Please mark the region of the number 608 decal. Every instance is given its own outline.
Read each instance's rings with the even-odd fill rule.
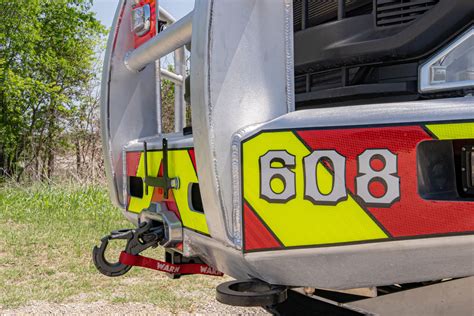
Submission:
[[[262,199],[272,203],[286,203],[296,197],[296,182],[298,177],[304,177],[304,198],[316,205],[334,205],[347,199],[348,193],[346,182],[346,158],[334,150],[323,150],[315,151],[303,159],[303,175],[297,175],[293,170],[296,164],[295,156],[283,150],[268,152],[260,158],[260,195]],[[369,149],[358,156],[358,175],[355,179],[356,194],[369,206],[388,207],[400,199],[400,178],[398,177],[397,156],[387,149]],[[324,165],[328,172],[333,175],[332,188],[329,193],[323,193],[318,182],[317,169],[320,164]],[[374,194],[370,188],[373,183],[384,185],[383,195]],[[277,190],[272,185],[275,179],[280,180],[282,187]],[[379,167],[374,166],[374,162],[381,162],[383,166]]]

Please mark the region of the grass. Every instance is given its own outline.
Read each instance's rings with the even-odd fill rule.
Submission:
[[[92,263],[91,252],[94,245],[98,244],[101,237],[112,230],[130,227],[131,223],[126,222],[120,211],[110,204],[106,190],[96,185],[82,186],[72,184],[51,186],[36,184],[25,187],[10,183],[0,185],[0,308],[14,308],[38,301],[56,303],[105,301],[111,303],[152,303],[171,312],[184,311],[193,312],[197,303],[214,299],[214,290],[216,285],[222,282],[221,278],[198,276],[183,277],[179,280],[171,280],[161,273],[137,268],[132,269],[125,277],[109,278],[98,273]],[[163,254],[162,250],[154,249],[148,251],[145,255],[162,258]],[[117,255],[120,245],[116,245],[115,250]]]

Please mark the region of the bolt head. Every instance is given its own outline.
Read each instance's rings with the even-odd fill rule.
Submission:
[[[309,287],[304,287],[303,289],[306,295],[310,296],[314,295],[315,291],[315,288]]]

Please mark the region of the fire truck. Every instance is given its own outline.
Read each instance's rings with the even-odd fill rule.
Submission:
[[[264,307],[273,314],[319,313],[325,315],[473,315],[474,271],[474,95],[474,0],[196,0],[193,11],[177,21],[154,0],[119,0],[104,62],[101,108],[102,136],[110,199],[137,228],[111,232],[92,252],[97,270],[108,276],[121,276],[134,266],[160,270],[175,278],[188,274],[229,275],[236,280],[218,285],[215,298],[223,304]],[[164,130],[161,91],[163,78],[174,83],[174,132]],[[110,241],[124,239],[128,244],[115,264],[106,260],[104,253]],[[142,256],[142,250],[159,246],[166,248],[163,262]],[[172,68],[159,62],[168,54],[175,56]]]

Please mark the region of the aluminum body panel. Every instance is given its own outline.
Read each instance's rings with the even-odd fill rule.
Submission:
[[[469,96],[464,98],[446,99],[385,104],[380,104],[346,107],[305,110],[290,113],[268,123],[248,127],[236,133],[232,148],[234,158],[236,156],[241,166],[241,143],[262,131],[277,131],[307,128],[312,129],[329,127],[333,129],[350,126],[371,126],[385,124],[404,124],[423,122],[474,120],[474,98]],[[242,192],[234,200],[234,217],[242,218]],[[241,170],[237,169],[233,171],[233,178],[242,179]]]
[[[420,315],[445,316],[449,315],[466,316],[472,316],[474,313],[474,277],[471,277],[418,288],[370,299],[344,304],[350,308],[360,312],[386,316],[411,315]]]
[[[247,261],[257,273],[261,275],[266,282],[289,285],[337,289],[345,289],[437,280],[445,278],[470,276],[474,275],[474,236],[457,236],[453,237],[432,238],[334,247],[254,253],[244,255]]]
[[[111,199],[115,205],[123,207],[123,193],[121,189],[123,185],[122,146],[134,139],[156,134],[157,130],[156,107],[155,64],[150,64],[140,74],[132,73],[126,68],[123,61],[127,52],[133,48],[133,35],[131,31],[131,1],[123,0],[119,3],[110,35],[104,63],[101,97],[101,125],[105,164]]]
[[[232,214],[235,181],[232,177],[232,169],[238,167],[231,154],[232,137],[235,132],[249,125],[274,119],[294,109],[293,94],[293,58],[292,1],[286,0],[197,0],[194,12],[191,66],[191,94],[192,116],[196,154],[202,197],[208,220],[208,224],[212,237],[226,244],[236,247],[240,246],[240,233],[233,233],[239,230],[240,224],[234,221]]]
[[[268,130],[274,129],[324,127],[353,126],[421,122],[433,122],[459,120],[470,120],[474,119],[474,97],[468,96],[467,97],[447,99],[441,99],[422,101],[377,104],[356,106],[303,110],[290,113],[268,123],[258,129],[249,128],[245,134],[240,133],[236,136],[241,139],[246,138],[254,134],[263,129]]]
[[[348,288],[372,286],[474,275],[474,237],[470,236],[430,238],[345,246],[325,247],[307,249],[297,249],[256,253],[251,253],[244,255],[252,270],[266,281],[279,284],[333,288]],[[474,97],[464,98],[344,107],[337,108],[304,110],[287,114],[267,123],[250,126],[236,133],[232,148],[234,157],[241,157],[240,142],[262,131],[307,128],[358,126],[399,123],[453,121],[474,120]],[[242,200],[240,196],[234,201],[238,206],[238,216],[242,217]],[[240,180],[240,170],[236,169],[232,175]],[[222,271],[226,271],[224,267],[219,267]]]
[[[209,264],[221,271],[237,279],[256,277],[272,284],[276,284],[336,289],[346,289],[436,280],[445,277],[462,277],[474,275],[474,236],[465,236],[434,238],[419,240],[412,240],[334,247],[252,253],[244,255],[239,251],[225,246],[206,236],[184,229],[184,237],[185,243],[184,254],[188,256],[201,256]]]
[[[189,257],[198,256],[208,264],[216,268],[220,271],[237,279],[243,279],[256,278],[263,279],[262,276],[258,275],[246,261],[242,254],[242,252],[231,247],[226,246],[212,238],[200,234],[185,228],[184,231],[184,235],[183,254]]]

